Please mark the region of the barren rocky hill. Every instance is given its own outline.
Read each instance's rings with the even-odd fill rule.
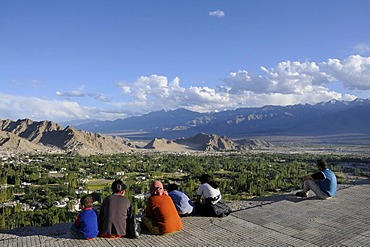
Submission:
[[[24,138],[22,138],[13,133],[4,131],[0,131],[0,150],[5,151],[18,152],[25,153],[40,152],[44,153],[45,152],[53,152],[57,151],[57,149],[45,146],[31,142]]]
[[[143,146],[138,146],[123,138],[80,130],[77,130],[69,125],[65,128],[58,124],[50,121],[33,121],[29,119],[16,120],[18,121],[4,120],[0,120],[0,150],[5,150],[25,153],[38,152],[62,152],[82,155],[105,154],[110,154],[135,151],[140,150],[148,150],[178,152],[187,151],[219,151],[242,150],[259,149],[271,146],[271,144],[263,140],[256,140],[246,139],[234,141],[224,136],[212,135],[201,133],[189,138],[180,138],[172,141],[162,138],[155,138],[147,144]]]
[[[232,140],[224,136],[219,136],[214,134],[210,135],[204,133],[200,133],[192,137],[186,138],[179,138],[175,140],[171,141],[163,138],[159,139],[156,138],[146,145],[145,148],[154,149],[164,151],[172,151],[176,149],[183,151],[187,150],[210,151],[223,151],[259,149],[269,147],[272,145],[265,140],[253,139]]]
[[[146,149],[152,149],[158,151],[167,151],[174,152],[187,151],[192,149],[194,149],[186,145],[182,145],[170,140],[168,140],[164,138],[155,138],[143,147]]]
[[[65,129],[60,125],[50,121],[41,121],[39,122],[28,119],[14,121],[8,120],[0,120],[1,140],[0,145],[4,151],[7,148],[21,152],[31,152],[37,150],[45,151],[50,150],[57,150],[75,154],[85,155],[98,154],[109,154],[129,151],[137,147],[125,139],[117,137],[84,131],[79,131],[68,125]]]

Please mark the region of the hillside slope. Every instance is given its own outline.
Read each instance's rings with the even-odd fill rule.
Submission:
[[[220,136],[213,134],[211,135],[203,133],[200,133],[196,135],[188,138],[179,138],[175,140],[171,141],[164,138],[155,138],[143,148],[149,149],[153,149],[161,151],[187,151],[191,150],[198,151],[236,151],[256,149],[264,149],[272,146],[273,145],[264,140],[256,140],[248,139],[236,140],[232,140],[224,136]]]
[[[144,146],[139,146],[132,143],[128,140],[120,137],[100,134],[76,129],[70,126],[64,128],[60,125],[50,121],[42,121],[38,122],[27,119],[14,121],[8,120],[0,120],[0,150],[26,153],[35,152],[60,152],[83,155],[104,154],[112,154],[148,150],[177,152],[190,151],[223,151],[240,150],[259,149],[272,146],[264,140],[248,140],[246,139],[234,141],[224,136],[212,135],[201,133],[189,138],[180,138],[172,141],[162,138],[155,138]]]
[[[4,120],[0,121],[1,141],[0,146],[4,149],[8,148],[14,150],[25,152],[29,152],[33,150],[60,150],[68,153],[84,155],[97,154],[109,154],[121,152],[126,152],[136,148],[136,146],[132,144],[127,140],[119,137],[114,137],[97,133],[93,133],[85,131],[79,131],[70,126],[64,128],[60,125],[50,121],[41,121],[39,122],[28,119],[16,120],[18,121]]]

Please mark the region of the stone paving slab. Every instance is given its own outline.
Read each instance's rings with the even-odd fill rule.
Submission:
[[[248,208],[233,212],[230,216],[223,218],[193,217],[182,218],[184,229],[179,232],[162,236],[151,235],[144,231],[139,239],[109,239],[99,238],[89,241],[70,238],[68,231],[70,224],[58,224],[51,227],[37,228],[29,227],[0,232],[0,247],[38,246],[42,247],[77,246],[85,247],[116,246],[370,246],[370,180],[363,180],[348,186],[342,186],[335,198],[327,200],[321,200],[311,197],[304,199],[298,198],[291,194],[256,199],[259,203],[254,203]]]

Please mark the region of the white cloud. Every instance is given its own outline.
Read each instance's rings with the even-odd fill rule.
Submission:
[[[345,88],[351,90],[370,90],[370,57],[362,57],[358,55],[348,56],[345,60],[333,59],[320,63],[308,62],[288,61],[279,63],[276,67],[272,68],[261,67],[263,74],[257,75],[253,75],[247,71],[243,70],[235,72],[231,72],[227,78],[223,80],[228,88],[230,89],[230,93],[241,94],[247,91],[258,93],[298,94],[315,93],[330,84],[336,82],[342,83]]]
[[[192,85],[185,87],[181,85],[181,81],[179,77],[171,79],[161,75],[140,76],[133,82],[120,82],[116,84],[121,94],[112,100],[98,93],[87,93],[82,89],[65,92],[57,92],[57,96],[63,97],[63,100],[50,100],[37,97],[23,97],[0,94],[0,111],[2,118],[18,119],[23,118],[30,118],[34,120],[51,120],[56,122],[87,118],[104,120],[122,118],[135,114],[139,115],[162,109],[176,109],[181,107],[196,111],[203,112],[244,107],[257,107],[265,105],[287,105],[308,103],[312,104],[333,99],[342,100],[353,100],[357,97],[352,92],[370,92],[370,57],[363,57],[359,55],[354,55],[341,60],[332,58],[322,62],[312,62],[284,61],[271,68],[262,67],[259,74],[244,70],[232,71],[216,87]],[[99,99],[100,104],[97,108],[97,101],[89,102],[89,98]],[[342,89],[348,89],[347,93]]]
[[[142,114],[153,110],[166,109],[175,109],[180,107],[184,107],[191,110],[203,112],[240,107],[262,106],[268,104],[285,105],[303,103],[315,103],[331,99],[346,100],[354,100],[355,96],[348,94],[343,94],[329,89],[325,86],[335,80],[335,77],[320,69],[318,64],[310,62],[303,62],[305,63],[287,61],[280,63],[274,68],[261,68],[263,75],[253,75],[245,70],[230,73],[228,78],[224,80],[224,85],[220,84],[217,88],[193,86],[186,88],[180,86],[180,79],[176,77],[170,84],[168,77],[155,75],[139,77],[135,82],[129,84],[131,93],[125,95],[134,98],[120,103],[120,107],[125,108],[129,107],[141,109]],[[118,85],[122,88],[128,87],[128,83]]]
[[[338,81],[342,82],[345,88],[353,90],[355,89],[364,90],[370,90],[370,57],[362,57],[359,55],[352,55],[341,61],[337,59],[329,59],[328,62],[323,62],[321,65],[322,69],[329,73]]]
[[[225,13],[224,12],[220,10],[215,10],[217,11],[210,11],[209,14],[210,16],[217,17],[221,18],[225,16]]]
[[[135,82],[131,83],[117,83],[117,86],[120,87],[122,93],[129,96],[134,98],[137,102],[145,102],[150,100],[150,102],[155,104],[157,100],[164,99],[174,99],[186,90],[180,86],[180,79],[176,76],[170,83],[167,77],[154,74],[150,76],[140,76]]]
[[[261,67],[261,70],[265,73],[261,75],[253,76],[248,72],[244,70],[230,73],[228,78],[223,81],[231,88],[231,92],[239,93],[246,91],[251,91],[257,93],[269,93],[292,94],[302,94],[309,93],[315,90],[315,85],[323,85],[331,82],[335,78],[320,70],[319,66],[311,62],[306,62],[304,63],[287,61],[279,63],[275,68],[269,68]]]
[[[73,90],[75,91],[63,92],[57,91],[56,94],[57,96],[66,97],[83,97],[86,95],[82,92],[77,90]]]
[[[77,102],[47,100],[35,97],[29,97],[15,96],[3,94],[0,94],[0,111],[3,118],[7,118],[15,120],[21,118],[29,118],[33,120],[65,119],[82,118],[88,118],[91,109],[84,107],[79,106]]]
[[[115,84],[121,89],[122,93],[127,94],[131,93],[131,89],[130,86],[123,82],[118,82],[120,83]]]
[[[251,75],[248,71],[244,70],[240,70],[236,72],[230,72],[229,77],[226,79],[224,81],[230,89],[231,94],[232,93],[237,93],[246,91],[250,91],[260,93],[266,92],[268,90],[269,84],[268,80],[265,79],[261,76],[257,76]],[[262,69],[265,70],[265,68]]]
[[[44,87],[43,83],[37,80],[31,80],[29,84],[33,87]]]
[[[216,89],[214,89],[207,87],[195,87],[191,86],[187,91],[188,98],[190,102],[193,102],[198,105],[208,104],[213,106],[216,105],[223,106],[228,103],[228,93],[220,92],[216,91]]]
[[[355,52],[361,55],[370,52],[370,45],[369,45],[365,43],[359,43],[361,44],[357,44],[354,48]]]
[[[95,93],[87,93],[87,95],[96,99],[100,101],[106,102],[110,102],[110,99],[103,95]]]
[[[57,122],[58,123],[75,119],[102,119],[100,120],[123,118],[127,115],[121,111],[117,111],[104,109],[100,109],[96,107],[81,106],[79,103],[71,101],[61,101],[44,99],[36,97],[28,97],[8,95],[0,93],[0,112],[3,119],[9,119],[14,120],[27,118],[36,121],[48,120]]]
[[[109,102],[110,100],[110,99],[103,95],[96,93],[91,93],[85,92],[82,90],[71,90],[73,91],[63,92],[57,91],[56,94],[58,96],[63,97],[67,99],[75,97],[91,97],[104,102]]]
[[[341,82],[348,88],[369,89],[370,85],[368,81],[370,71],[369,58],[358,56],[351,56],[342,61],[334,59],[319,63],[313,62],[285,61],[272,68],[261,67],[261,74],[254,74],[245,70],[230,72],[229,76],[216,88],[193,86],[187,88],[181,87],[179,78],[174,78],[170,84],[168,77],[156,75],[141,76],[133,83],[120,85],[122,89],[130,85],[130,90],[122,90],[134,97],[142,110],[174,109],[181,107],[197,111],[209,111],[239,107],[260,106],[268,104],[286,105],[290,104],[307,103],[312,104],[332,99],[343,100],[352,100],[357,97],[349,93],[338,92],[329,88],[330,84]]]

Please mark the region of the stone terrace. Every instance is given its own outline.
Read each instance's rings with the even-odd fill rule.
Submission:
[[[137,239],[107,239],[99,238],[89,241],[70,238],[68,232],[69,224],[61,224],[43,228],[24,228],[0,232],[0,246],[100,246],[334,246],[370,246],[370,180],[363,180],[352,184],[341,186],[336,197],[328,200],[319,200],[312,197],[305,199],[298,198],[292,194],[262,198],[246,203],[250,205],[241,210],[235,211],[229,216],[225,218],[190,217],[182,218],[184,229],[180,232],[163,236],[154,236],[145,232]]]

